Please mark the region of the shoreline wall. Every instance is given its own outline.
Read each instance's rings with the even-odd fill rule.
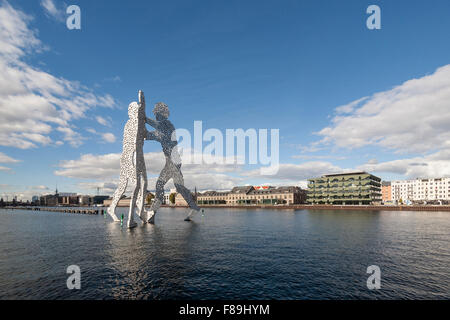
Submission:
[[[347,210],[345,211],[354,210],[381,211],[450,211],[450,206],[393,206],[371,205],[310,205],[282,205],[278,206],[270,205],[245,205],[241,206],[219,205],[199,205],[200,208],[217,208],[252,209],[262,209],[285,210]],[[176,206],[164,205],[161,207],[174,208],[187,208],[187,206]]]

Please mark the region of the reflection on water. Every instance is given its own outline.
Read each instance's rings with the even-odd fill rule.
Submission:
[[[156,225],[145,225],[129,230],[101,216],[95,216],[49,212],[15,211],[0,210],[0,298],[65,299],[308,299],[335,299],[450,298],[450,234],[450,214],[446,212],[368,212],[268,210],[207,209],[204,216],[198,213],[194,222],[185,222],[186,210],[165,208],[158,213]],[[370,292],[366,286],[366,267],[374,264],[380,266],[382,273],[382,289]],[[67,290],[66,285],[66,267],[73,264],[81,267],[81,290]],[[124,208],[119,208],[119,214],[127,212]]]
[[[158,298],[162,291],[175,289],[184,282],[183,278],[188,278],[188,266],[182,265],[191,259],[192,243],[191,239],[197,227],[196,223],[180,223],[180,226],[174,230],[176,234],[167,237],[159,225],[152,225],[148,224],[141,227],[130,230],[121,227],[120,224],[108,223],[106,227],[106,240],[108,245],[105,251],[109,264],[114,270],[114,276],[111,295],[115,298],[121,298],[125,297],[134,299],[151,298]],[[169,275],[171,279],[158,279],[158,277],[164,278]],[[169,281],[172,285],[167,288]]]

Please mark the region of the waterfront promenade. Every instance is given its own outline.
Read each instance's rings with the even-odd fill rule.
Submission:
[[[243,205],[239,206],[221,205],[200,205],[201,208],[225,208],[254,209],[264,209],[287,210],[356,210],[379,211],[450,211],[450,206],[395,206],[373,205],[311,205],[297,204],[295,205]],[[183,207],[181,206],[166,206],[169,207]]]

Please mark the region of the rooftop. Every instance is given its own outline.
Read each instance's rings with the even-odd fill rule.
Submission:
[[[368,174],[367,172],[363,171],[356,171],[352,172],[348,172],[332,174],[328,174],[323,176],[323,177],[327,177],[340,176],[353,175]]]
[[[300,187],[294,186],[287,186],[277,187],[269,186],[263,189],[255,189],[251,186],[247,186],[243,187],[236,187],[231,190],[232,191],[224,192],[211,191],[207,191],[198,194],[201,196],[225,196],[229,194],[264,194],[281,193],[285,193],[298,192],[302,190]]]

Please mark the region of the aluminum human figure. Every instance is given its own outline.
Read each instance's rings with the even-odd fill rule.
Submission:
[[[169,114],[169,107],[165,104],[160,102],[155,105],[153,112],[156,120],[150,118],[146,118],[146,122],[156,130],[148,132],[147,133],[146,139],[160,142],[165,156],[166,162],[164,167],[161,172],[156,184],[156,192],[155,199],[148,214],[148,223],[154,223],[154,217],[157,211],[160,207],[163,201],[164,195],[164,188],[167,182],[172,178],[177,192],[181,194],[188,204],[191,210],[188,216],[185,220],[190,221],[192,214],[200,209],[193,198],[191,193],[184,185],[184,181],[181,169],[181,159],[178,151],[174,125],[168,120]]]
[[[146,120],[145,109],[145,99],[143,91],[139,91],[139,103],[133,102],[129,105],[128,110],[129,119],[124,127],[123,144],[123,150],[120,161],[120,175],[118,187],[114,194],[112,202],[108,210],[109,215],[117,222],[121,222],[115,214],[116,207],[120,199],[126,190],[128,184],[134,185],[130,203],[127,224],[128,228],[132,228],[137,225],[134,219],[134,214],[136,210],[142,221],[146,222],[146,215],[144,209],[145,200],[147,189],[147,175],[143,151],[143,147],[147,132],[145,125]]]

